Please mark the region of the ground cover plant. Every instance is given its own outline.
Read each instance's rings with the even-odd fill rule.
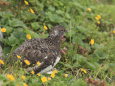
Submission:
[[[0,59],[0,65],[2,65],[2,68],[0,68],[0,86],[114,86],[115,84],[115,28],[115,0],[4,0],[0,2],[0,29],[4,37],[0,39],[3,50],[3,57],[5,60]],[[43,75],[38,73],[37,75],[32,71],[25,76],[26,71],[20,66],[18,61],[11,65],[11,63],[8,58],[10,57],[12,52],[21,44],[26,40],[29,40],[33,38],[44,38],[48,36],[49,29],[56,25],[63,25],[68,31],[66,34],[66,38],[65,42],[63,42],[61,47],[63,50],[61,61],[56,66],[57,70],[54,70],[51,75],[43,74]],[[16,57],[20,59],[22,57],[18,56]]]

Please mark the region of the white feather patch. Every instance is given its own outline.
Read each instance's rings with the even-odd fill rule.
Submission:
[[[43,59],[47,59],[49,57],[47,56]]]
[[[42,73],[48,73],[49,74],[53,71],[51,71],[54,67],[60,60],[60,57],[58,56],[55,61],[54,65],[53,66],[51,65],[47,67],[41,71],[39,72]],[[47,57],[46,55],[45,60]]]
[[[57,31],[57,30],[53,32],[55,32],[55,36],[56,36],[60,33]]]
[[[50,71],[53,67],[52,65],[51,65],[47,67],[41,71],[39,72],[42,73],[46,73]]]
[[[53,67],[60,61],[60,57],[58,56],[56,59],[56,60]]]

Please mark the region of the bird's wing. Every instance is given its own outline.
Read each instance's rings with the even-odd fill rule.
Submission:
[[[32,40],[28,40],[24,42],[21,46],[17,48],[14,52],[15,55],[18,55],[23,57],[23,59],[27,59],[28,60],[33,64],[34,64],[38,61],[42,62],[43,60],[44,62],[44,59],[47,55],[49,53],[49,49],[47,45],[44,41],[43,39],[30,39]]]

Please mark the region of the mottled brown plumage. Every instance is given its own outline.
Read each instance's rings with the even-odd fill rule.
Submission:
[[[41,65],[40,66],[36,65],[32,66],[28,68],[27,67],[27,71],[29,71],[33,70],[37,73],[39,72],[44,73],[50,71],[56,64],[56,59],[58,60],[60,57],[60,46],[61,38],[63,37],[65,30],[66,29],[62,26],[58,25],[51,29],[50,34],[49,32],[49,37],[44,39],[39,38],[35,38],[30,40],[27,40],[14,51],[14,55],[18,55],[22,57],[21,62],[22,60],[23,65],[25,65],[23,61],[25,60],[23,59],[26,59],[30,61],[32,65],[33,64],[36,64],[37,61],[41,62]],[[49,70],[43,71],[43,70],[48,67],[50,66],[52,68],[47,69]]]

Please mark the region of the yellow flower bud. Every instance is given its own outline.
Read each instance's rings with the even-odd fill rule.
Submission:
[[[21,56],[17,55],[17,58],[20,59],[21,59]]]
[[[68,75],[69,74],[64,74],[64,78],[65,76],[67,79]]]
[[[25,64],[30,65],[30,61],[28,60],[24,60]]]
[[[0,59],[0,64],[4,64],[4,61]]]
[[[34,10],[33,10],[31,7],[28,11],[33,14],[35,14]]]
[[[89,44],[94,45],[94,39],[91,39],[89,43]]]
[[[86,75],[87,71],[87,70],[83,68],[81,68],[80,71],[85,73]]]
[[[1,32],[6,32],[6,28],[1,28]]]
[[[24,0],[25,5],[29,5],[28,1]]]
[[[44,30],[48,30],[48,28],[45,24],[44,26]]]
[[[32,38],[30,34],[27,34],[26,37],[27,39],[31,39]]]
[[[87,8],[87,11],[90,12],[92,11],[91,8]]]

